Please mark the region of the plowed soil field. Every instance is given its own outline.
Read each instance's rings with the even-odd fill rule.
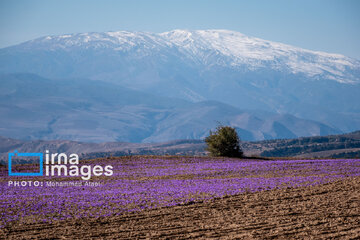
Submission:
[[[340,176],[337,171],[336,177],[329,180],[312,184],[294,185],[293,182],[288,186],[282,184],[274,187],[236,192],[218,197],[202,197],[196,196],[190,201],[183,201],[180,195],[176,195],[180,200],[176,203],[166,201],[164,205],[155,206],[153,203],[139,210],[118,212],[113,214],[91,214],[85,217],[78,217],[72,216],[62,219],[57,217],[50,221],[44,218],[41,207],[37,213],[29,211],[17,219],[9,221],[0,228],[0,238],[9,239],[152,239],[189,239],[193,238],[208,239],[360,239],[360,177],[353,172],[352,176]],[[184,172],[173,177],[178,178],[197,178],[194,171],[189,171],[190,176],[183,176]],[[141,181],[152,181],[151,174],[145,178],[142,174]],[[93,205],[92,209],[99,211],[105,207]],[[292,170],[294,177],[300,171],[303,176],[305,172],[298,170]],[[171,175],[162,175],[164,181],[168,181]],[[222,189],[227,188],[226,181],[221,183]],[[265,178],[273,178],[268,171]],[[213,178],[220,175],[211,171]],[[59,207],[53,211],[66,211]],[[206,191],[211,192],[211,188],[206,185]],[[325,174],[333,173],[327,169]],[[221,160],[223,164],[230,160]],[[17,204],[13,208],[14,216]],[[221,175],[220,179],[228,179]],[[103,201],[104,205],[110,203]],[[286,167],[286,172],[291,171]],[[231,178],[236,177],[231,173]],[[305,163],[304,167],[309,169]],[[72,212],[77,212],[72,208]],[[179,161],[184,163],[183,159]]]

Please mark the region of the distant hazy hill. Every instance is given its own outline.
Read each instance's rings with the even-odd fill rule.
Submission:
[[[183,99],[194,102],[213,100],[234,106],[240,109],[260,110],[293,115],[300,118],[314,120],[344,132],[354,131],[360,129],[360,61],[342,55],[313,51],[247,36],[237,32],[224,30],[201,30],[197,31],[176,30],[164,33],[126,32],[83,33],[54,36],[47,36],[0,50],[0,72],[4,73],[25,72],[38,74],[47,78],[84,78],[110,82],[122,87],[126,87],[160,96]],[[180,126],[175,129],[176,120],[152,127],[158,133],[156,138],[149,133],[149,123],[141,122],[141,129],[133,129],[133,135],[127,137],[123,132],[119,134],[103,129],[104,138],[98,140],[107,141],[115,139],[121,134],[126,141],[137,141],[142,138],[148,141],[166,141],[169,134],[189,133],[193,128],[189,127],[181,109],[174,116],[179,113]],[[54,132],[60,138],[74,135],[88,128],[94,128],[94,134],[103,127],[96,124],[105,121],[113,128],[117,113],[108,115],[108,108],[103,118],[100,113],[79,119],[73,123],[63,122],[63,126],[73,130],[73,125],[84,126],[80,131],[70,131]],[[195,104],[187,115],[198,113],[200,122],[196,128],[203,126],[202,115],[214,106],[200,107]],[[158,108],[155,115],[153,111],[135,111],[132,106],[127,116],[138,116],[146,118],[151,115],[161,118]],[[89,83],[93,88],[92,92],[86,93],[85,89],[71,92],[73,100],[77,95],[94,94],[95,88],[93,83]],[[76,106],[80,110],[74,111],[74,115],[87,108],[88,103],[82,101]],[[61,124],[56,116],[43,122],[52,125]],[[298,134],[291,128],[289,134],[294,133],[293,137],[320,134],[318,130],[311,134]],[[113,91],[105,102],[112,105],[115,100]],[[99,88],[94,95],[101,101],[99,93],[105,89]],[[193,139],[201,137],[204,133],[194,133]],[[179,135],[175,138],[188,138],[189,134]],[[63,88],[69,88],[70,82],[64,82]],[[300,124],[296,129],[301,132],[304,125]],[[89,136],[89,140],[96,140],[99,136]],[[272,134],[273,137],[282,137],[283,135]],[[262,139],[257,132],[255,139]],[[169,131],[170,124],[175,128]],[[102,92],[101,97],[107,94]]]
[[[209,130],[214,128],[218,122],[235,126],[243,140],[258,140],[280,138],[295,138],[301,136],[330,135],[341,131],[318,122],[302,119],[286,114],[279,114],[256,110],[241,110],[233,106],[216,101],[204,101],[195,103],[179,99],[159,96],[123,87],[115,84],[85,79],[59,79],[55,80],[43,78],[32,74],[0,74],[0,135],[20,139],[33,139],[52,140],[56,139],[89,142],[161,142],[179,139],[201,139],[209,134]]]
[[[134,155],[182,155],[197,156],[206,155],[205,149],[206,145],[202,140],[180,140],[161,143],[129,143],[119,142],[97,143],[87,143],[61,140],[47,141],[40,140],[26,141],[12,139],[10,138],[0,137],[0,162],[4,163],[7,159],[7,154],[14,151],[15,149],[19,152],[43,152],[46,150],[53,152],[77,153],[82,159],[113,156]],[[294,139],[283,139],[253,142],[242,141],[242,147],[246,156],[281,157],[312,158],[360,158],[360,131],[339,135],[333,135],[321,137],[310,137]]]
[[[52,153],[68,153],[66,154],[76,153],[83,159],[101,157],[130,155],[163,155],[167,154],[172,155],[204,155],[205,142],[198,140],[180,140],[161,143],[131,143],[119,142],[97,143],[88,143],[64,140],[54,140],[50,141],[38,140],[26,141],[13,139],[4,137],[0,137],[0,162],[6,162],[8,158],[8,153],[16,150],[19,152],[44,152],[48,150]]]
[[[254,142],[243,142],[243,148],[248,155],[255,155],[267,157],[286,157],[309,158],[360,158],[360,131],[338,135],[334,135],[319,137],[308,137],[293,139],[281,139],[264,141]]]

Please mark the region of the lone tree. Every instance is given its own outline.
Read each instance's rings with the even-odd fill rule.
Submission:
[[[210,131],[210,135],[204,139],[207,144],[207,151],[209,151],[211,156],[241,157],[243,156],[243,153],[240,147],[240,140],[234,127],[226,126],[219,125],[216,129],[216,131],[214,132]]]

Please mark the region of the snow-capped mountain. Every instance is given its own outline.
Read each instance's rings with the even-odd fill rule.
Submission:
[[[142,57],[159,54],[165,56],[169,54],[178,55],[200,65],[209,67],[216,66],[223,66],[236,68],[244,65],[250,70],[255,70],[264,67],[269,67],[275,70],[287,71],[294,74],[301,73],[311,77],[323,77],[340,82],[347,83],[360,83],[360,78],[358,74],[360,70],[360,61],[341,55],[303,49],[280,43],[268,41],[253,37],[249,37],[238,32],[226,30],[200,30],[196,31],[180,30],[176,30],[159,34],[142,32],[129,32],[125,31],[113,32],[69,34],[57,36],[48,36],[29,41],[15,47],[24,50],[31,50],[54,51],[61,50],[69,52],[79,50],[87,50],[123,52],[127,52],[134,51],[138,57]]]
[[[297,117],[318,121],[336,129],[346,132],[360,129],[360,61],[342,55],[313,51],[247,36],[237,32],[225,30],[201,30],[195,31],[175,30],[163,33],[131,32],[124,31],[114,32],[69,34],[57,36],[47,36],[0,50],[0,73],[24,72],[37,74],[49,78],[84,78],[109,82],[113,84],[161,96],[184,99],[194,102],[213,100],[225,103],[241,109],[262,110],[284,114],[291,114]]]
[[[350,74],[345,70],[355,70],[359,71],[360,62],[354,59],[349,58],[339,54],[332,54],[307,50],[275,42],[268,41],[257,38],[247,36],[237,32],[225,30],[210,30],[188,31],[176,30],[160,34],[163,37],[169,42],[176,45],[182,52],[205,65],[219,65],[235,67],[245,65],[251,70],[255,70],[264,67],[269,67],[276,70],[288,71],[294,74],[298,73],[302,73],[310,77],[314,77],[320,75],[336,81],[348,83],[360,82],[360,77]]]

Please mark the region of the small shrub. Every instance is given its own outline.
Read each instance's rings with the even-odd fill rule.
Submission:
[[[243,153],[240,147],[240,140],[236,131],[235,128],[228,126],[223,126],[221,125],[217,127],[215,132],[210,131],[210,136],[206,137],[205,141],[207,145],[207,151],[209,151],[210,155],[213,156],[239,157],[243,157]]]

